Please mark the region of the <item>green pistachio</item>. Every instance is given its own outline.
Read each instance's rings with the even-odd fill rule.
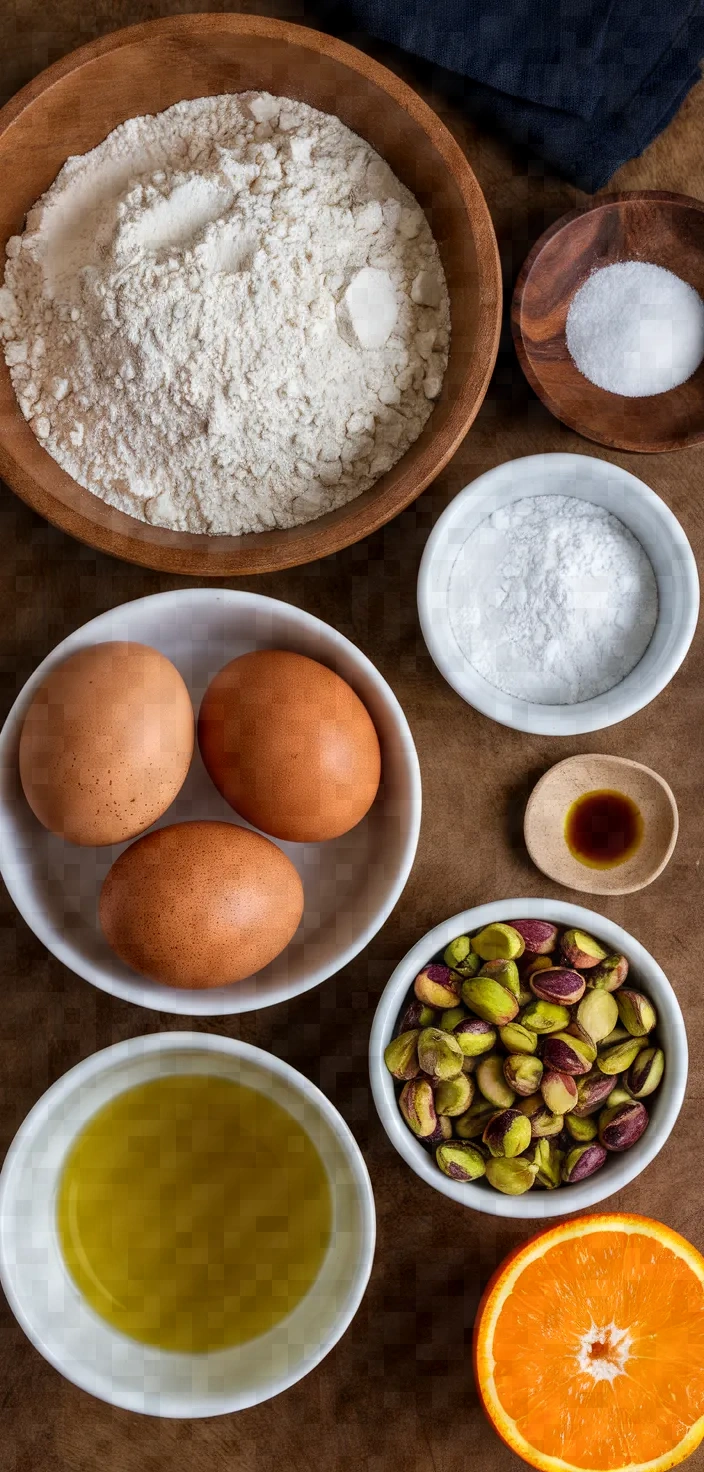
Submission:
[[[512,1158],[492,1158],[486,1161],[486,1178],[494,1188],[507,1195],[522,1195],[533,1186],[539,1168],[524,1157]]]
[[[566,1155],[562,1165],[562,1179],[565,1184],[573,1184],[585,1179],[592,1175],[603,1166],[607,1158],[607,1151],[601,1143],[595,1140],[586,1144],[577,1146]]]
[[[588,1074],[596,1057],[596,1048],[589,1039],[587,1042],[569,1032],[565,1031],[550,1035],[545,1041],[542,1055],[545,1068],[551,1071],[578,1076]]]
[[[458,1006],[445,1010],[440,1017],[438,1025],[442,1031],[453,1032],[458,1023],[468,1017],[466,1009],[459,1004]]]
[[[568,1009],[562,1005],[534,999],[522,1012],[519,1019],[522,1026],[540,1035],[548,1035],[562,1030],[568,1026],[570,1021],[570,1015]]]
[[[614,1108],[624,1103],[632,1103],[632,1097],[627,1089],[618,1084],[608,1095],[605,1106],[607,1108]]]
[[[455,1117],[463,1114],[472,1102],[475,1091],[474,1082],[463,1072],[458,1076],[441,1082],[434,1088],[434,1098],[436,1113],[441,1116]]]
[[[515,1098],[515,1092],[509,1085],[505,1077],[503,1067],[504,1060],[499,1054],[493,1054],[479,1060],[474,1076],[478,1087],[483,1096],[497,1109],[509,1108],[514,1102]]]
[[[630,1037],[628,1041],[618,1043],[599,1054],[597,1061],[597,1067],[604,1075],[616,1075],[629,1069],[634,1060],[645,1045],[645,1040],[641,1038]]]
[[[465,1058],[477,1058],[493,1049],[497,1040],[497,1032],[491,1025],[476,1017],[468,1017],[457,1023],[453,1031],[453,1035]]]
[[[649,1119],[645,1106],[638,1101],[632,1099],[625,1103],[602,1110],[599,1116],[599,1140],[607,1150],[620,1153],[629,1149],[636,1143],[647,1127]]]
[[[441,1171],[450,1179],[462,1182],[469,1182],[477,1179],[485,1174],[486,1167],[484,1158],[479,1149],[467,1142],[457,1140],[439,1145],[436,1151],[436,1161]]]
[[[443,960],[446,965],[452,969],[456,969],[457,965],[465,961],[469,955],[472,949],[469,937],[465,935],[460,935],[451,941],[444,952]]]
[[[575,1016],[565,1031],[568,1035],[579,1040],[583,1056],[592,1064],[595,1062],[598,1050],[595,1042],[591,1036]]]
[[[405,1010],[398,1026],[398,1034],[417,1029],[421,1029],[429,1026],[436,1025],[436,1010],[414,997]]]
[[[516,1109],[506,1108],[492,1115],[484,1130],[482,1139],[493,1157],[505,1157],[509,1158],[520,1155],[529,1146],[531,1139],[531,1130],[530,1121]]]
[[[516,920],[512,922],[514,928],[522,935],[525,945],[526,953],[536,956],[542,956],[552,952],[557,944],[558,934],[558,928],[554,923],[535,918],[524,920]]]
[[[478,976],[464,982],[462,988],[462,999],[471,1012],[490,1024],[499,1027],[513,1021],[518,1012],[518,1002],[514,994],[493,977]]]
[[[627,1076],[627,1083],[630,1094],[636,1099],[642,1099],[653,1093],[660,1083],[664,1072],[665,1058],[662,1049],[652,1047],[641,1051],[629,1069]]]
[[[565,1128],[574,1141],[581,1144],[589,1143],[597,1137],[598,1131],[597,1119],[593,1116],[587,1117],[578,1117],[574,1112],[570,1112],[565,1118]]]
[[[507,960],[516,960],[522,955],[525,948],[523,937],[510,925],[502,923],[491,923],[472,939],[472,949],[485,961],[498,959]]]
[[[526,1098],[520,1098],[515,1106],[530,1119],[532,1138],[549,1138],[560,1134],[563,1126],[563,1117],[552,1113],[547,1107],[540,1092]]]
[[[541,1185],[548,1189],[554,1189],[560,1185],[562,1164],[564,1157],[564,1153],[547,1139],[541,1139],[536,1142],[533,1158],[533,1163],[538,1167],[536,1179],[537,1184]]]
[[[645,1037],[657,1026],[657,1013],[649,999],[640,992],[625,989],[620,990],[616,998],[619,1018],[622,1024],[633,1037]]]
[[[474,976],[479,971],[481,964],[481,959],[471,948],[471,944],[467,935],[456,938],[446,949],[444,955],[444,962],[463,979]]]
[[[585,991],[585,981],[583,976],[574,969],[556,966],[538,970],[531,975],[530,982],[531,990],[538,999],[569,1007],[578,1004]]]
[[[607,953],[600,943],[587,933],[578,929],[571,929],[566,931],[562,937],[561,946],[562,954],[566,962],[580,970],[591,968],[606,958]]]
[[[506,960],[499,959],[485,962],[479,972],[479,976],[491,976],[509,990],[518,999],[521,989],[521,985],[517,964],[512,960]]]
[[[619,954],[613,954],[607,956],[587,973],[587,987],[601,989],[614,993],[622,985],[628,975],[629,965],[627,958]]]
[[[604,1104],[614,1085],[612,1077],[602,1073],[600,1068],[596,1068],[586,1075],[578,1079],[578,1101],[573,1112],[579,1117],[584,1118],[597,1112]]]
[[[543,1073],[543,1065],[539,1058],[519,1053],[509,1055],[504,1061],[503,1067],[505,1078],[510,1087],[518,1094],[526,1097],[532,1095],[540,1086]]]
[[[603,1041],[614,1029],[618,1021],[618,1010],[615,997],[606,990],[589,990],[578,1005],[576,1016],[577,1022],[582,1026],[589,1037],[597,1044]]]
[[[452,1138],[453,1132],[452,1120],[448,1116],[438,1115],[435,1129],[431,1135],[423,1137],[421,1144],[434,1150],[437,1145]]]
[[[431,1007],[443,1010],[456,1006],[459,1000],[460,978],[445,965],[432,963],[425,967],[416,977],[414,983],[414,992],[417,999]]]
[[[436,1079],[452,1079],[462,1072],[463,1053],[453,1034],[446,1033],[437,1028],[428,1028],[421,1031],[417,1044],[419,1061],[422,1071]]]
[[[538,1035],[518,1022],[513,1022],[499,1029],[499,1035],[501,1043],[506,1049],[508,1053],[522,1053],[527,1055],[536,1054],[538,1043]]]
[[[572,1076],[556,1071],[547,1071],[543,1075],[540,1085],[540,1090],[546,1107],[552,1114],[564,1116],[575,1107],[578,1101],[578,1090],[576,1080]]]
[[[420,1071],[417,1048],[420,1030],[416,1029],[404,1033],[393,1039],[387,1046],[384,1053],[385,1064],[392,1076],[398,1080],[408,1080],[416,1077]]]
[[[428,1079],[416,1078],[406,1083],[399,1097],[399,1105],[401,1112],[409,1127],[417,1137],[421,1138],[431,1135],[436,1128],[437,1120],[432,1088]]]
[[[478,1093],[465,1113],[454,1120],[454,1129],[457,1136],[462,1139],[476,1139],[481,1137],[488,1122],[495,1112],[495,1107],[491,1104]]]
[[[606,1037],[598,1045],[598,1052],[600,1053],[617,1043],[629,1039],[631,1035],[625,1027],[618,1023]]]

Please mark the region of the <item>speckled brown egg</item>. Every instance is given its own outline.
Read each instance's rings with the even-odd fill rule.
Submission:
[[[201,705],[198,730],[200,749],[209,774],[226,801],[251,824],[277,838],[295,841],[317,841],[335,838],[355,826],[370,809],[379,788],[381,762],[378,736],[366,707],[345,680],[317,661],[290,651],[264,650],[247,653],[226,665],[210,683]]]
[[[296,932],[303,910],[303,886],[297,871],[286,855],[267,838],[234,824],[214,821],[195,821],[167,826],[137,840],[117,858],[104,880],[99,907],[100,924],[109,944],[121,959],[142,974],[173,987],[201,989],[226,985],[253,975],[280,954]]]
[[[170,660],[154,648],[136,643],[107,642],[77,651],[45,676],[27,711],[20,736],[19,765],[21,782],[28,803],[44,827],[78,845],[103,845],[124,841],[144,831],[164,813],[179,792],[189,769],[194,747],[194,719],[191,698],[182,677]]]

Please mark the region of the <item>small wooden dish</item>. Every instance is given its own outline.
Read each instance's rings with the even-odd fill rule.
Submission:
[[[704,441],[704,362],[686,383],[665,393],[636,399],[611,393],[594,385],[579,372],[569,355],[566,342],[566,320],[572,298],[595,268],[635,259],[662,266],[690,284],[704,298],[704,203],[687,196],[663,191],[644,191],[609,195],[562,217],[540,237],[523,264],[514,291],[511,314],[514,343],[523,371],[539,398],[560,421],[589,439],[611,447],[649,453],[681,449]]]
[[[318,559],[365,537],[397,515],[442,471],[470,427],[484,398],[496,356],[502,307],[500,266],[495,235],[482,191],[462,150],[436,114],[398,77],[355,48],[313,30],[261,16],[221,13],[174,16],[120,30],[79,49],[42,73],[0,111],[0,261],[9,235],[22,231],[26,212],[53,181],[68,156],[92,149],[116,126],[131,117],[161,111],[181,100],[254,88],[288,96],[335,115],[378,150],[423,206],[438,243],[450,294],[452,336],[449,361],[441,394],[423,433],[398,463],[367,491],[346,506],[302,527],[232,537],[176,532],[149,525],[112,508],[80,486],[45,452],[21,414],[4,360],[0,353],[0,473],[20,497],[48,520],[89,545],[132,562],[176,574],[217,577],[272,571]]]
[[[537,783],[530,796],[524,818],[524,838],[532,861],[545,875],[566,887],[586,893],[618,895],[632,893],[645,887],[658,877],[671,858],[678,837],[679,820],[675,798],[667,782],[653,770],[637,762],[616,756],[589,754],[569,758],[553,766]],[[610,868],[593,868],[578,860],[569,849],[565,836],[565,820],[572,803],[585,793],[604,789],[617,791],[636,803],[643,821],[643,833],[638,849],[623,862]]]

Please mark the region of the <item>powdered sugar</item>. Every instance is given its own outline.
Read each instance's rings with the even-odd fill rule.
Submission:
[[[694,288],[668,270],[654,264],[635,260],[618,262],[594,271],[574,296],[567,315],[566,332],[567,348],[578,370],[595,385],[614,393],[630,397],[644,397],[666,392],[689,379],[704,358],[704,304]]]
[[[551,705],[579,703],[606,692],[626,677],[643,655],[652,637],[658,614],[657,586],[652,566],[639,542],[615,516],[596,504],[566,495],[525,497],[497,510],[472,531],[456,558],[450,578],[449,605],[451,625],[462,653],[478,672],[495,687],[518,699]]]
[[[449,302],[438,251],[421,208],[380,157],[336,118],[287,99],[246,92],[181,103],[154,117],[131,119],[86,156],[70,159],[53,186],[29,214],[24,235],[9,240],[4,288],[0,290],[0,335],[21,409],[50,453],[76,480],[116,507],[158,525],[198,532],[233,534],[307,522],[357,496],[398,460],[424,427],[442,383],[449,341]]]

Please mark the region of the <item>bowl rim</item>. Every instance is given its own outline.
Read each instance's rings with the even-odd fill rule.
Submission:
[[[679,832],[679,813],[673,790],[665,778],[653,768],[635,760],[615,753],[590,753],[567,757],[550,766],[537,781],[532,789],[524,812],[523,827],[524,842],[532,862],[546,877],[557,883],[589,895],[618,896],[638,892],[656,880],[664,870],[673,855]],[[657,864],[647,876],[638,882],[600,887],[598,881],[599,869],[587,869],[586,874],[593,874],[593,882],[576,883],[576,876],[571,876],[571,881],[558,877],[556,863],[551,873],[540,861],[540,850],[529,836],[530,815],[539,802],[541,794],[548,781],[558,769],[572,768],[586,760],[602,761],[615,774],[625,767],[647,774],[647,778],[662,790],[670,812],[671,827],[667,843]]]
[[[640,1175],[664,1146],[678,1117],[685,1094],[688,1063],[688,1046],[684,1021],[674,988],[652,955],[625,929],[601,914],[567,901],[520,897],[487,902],[461,912],[439,923],[412,946],[393,972],[379,1000],[372,1025],[369,1046],[369,1072],[375,1106],[385,1132],[398,1153],[422,1181],[463,1206],[494,1217],[542,1221],[592,1207],[621,1190]],[[549,919],[596,933],[629,957],[647,989],[655,977],[656,1003],[667,1015],[674,1043],[673,1056],[668,1068],[669,1086],[663,1118],[651,1123],[639,1142],[626,1154],[617,1157],[620,1170],[602,1171],[576,1185],[512,1198],[474,1183],[458,1183],[444,1176],[421,1143],[411,1133],[400,1116],[394,1090],[394,1082],[384,1063],[384,1049],[391,1038],[401,1005],[418,970],[457,935],[495,921],[526,917]]]
[[[516,279],[511,301],[510,318],[513,343],[523,373],[539,399],[557,420],[591,441],[612,448],[647,454],[686,449],[704,442],[704,428],[683,436],[641,442],[624,435],[614,437],[598,433],[565,411],[544,385],[525,344],[523,333],[523,298],[533,269],[543,250],[550,242],[586,214],[607,209],[616,205],[651,201],[677,208],[688,208],[700,214],[704,213],[704,202],[682,193],[663,190],[633,190],[606,194],[577,206],[560,217],[541,234],[527,255]]]
[[[684,528],[666,502],[633,472],[589,452],[545,451],[504,461],[483,472],[460,490],[441,514],[428,537],[420,562],[417,585],[417,605],[422,634],[430,655],[442,676],[466,703],[497,723],[526,733],[555,736],[583,734],[602,730],[626,720],[652,702],[670,682],[687,655],[697,626],[700,600],[699,578],[696,560]],[[601,695],[573,705],[545,705],[509,697],[477,675],[475,683],[470,665],[458,675],[448,663],[446,641],[437,634],[431,606],[431,583],[433,563],[440,554],[456,515],[465,502],[483,499],[482,520],[493,514],[495,493],[510,477],[515,491],[507,500],[513,501],[536,492],[526,491],[521,483],[547,462],[557,472],[568,474],[586,460],[592,474],[605,483],[617,480],[631,489],[658,519],[664,535],[680,557],[686,607],[671,654],[656,678],[654,674],[645,692],[617,695],[624,682]],[[626,516],[616,499],[607,509],[630,530]],[[496,702],[505,701],[499,715]],[[467,688],[467,679],[472,680],[471,694]],[[539,494],[553,494],[547,487]]]
[[[46,477],[40,481],[7,444],[0,419],[0,473],[15,493],[49,522],[85,544],[128,562],[178,575],[209,578],[277,571],[322,558],[368,537],[410,505],[449,462],[472,425],[485,396],[497,356],[502,316],[501,269],[496,235],[483,192],[466,155],[439,115],[401,78],[359,49],[310,27],[265,16],[234,13],[228,11],[167,16],[116,30],[72,51],[33,78],[0,111],[0,142],[22,113],[65,77],[110,52],[157,38],[170,40],[225,31],[234,36],[256,36],[300,46],[346,67],[379,87],[427,134],[453,178],[472,228],[478,263],[477,319],[474,344],[465,371],[464,385],[443,429],[429,436],[424,452],[426,463],[419,473],[408,471],[391,487],[386,487],[367,505],[366,494],[320,519],[289,530],[284,542],[282,529],[234,537],[175,532],[150,525],[108,506],[104,525],[76,506],[69,506],[50,489]],[[43,450],[50,479],[78,488],[78,484]],[[13,423],[25,422],[11,389]],[[0,354],[0,376],[8,372]],[[370,492],[385,483],[382,475]]]
[[[401,896],[412,870],[419,840],[422,812],[422,777],[415,743],[404,710],[387,681],[366,654],[330,624],[301,608],[253,591],[211,587],[187,587],[149,595],[115,606],[78,627],[57,644],[36,667],[19,692],[0,730],[0,766],[5,765],[7,748],[16,740],[27,704],[47,671],[85,641],[78,638],[126,607],[138,611],[146,605],[159,606],[165,617],[170,606],[183,601],[188,607],[199,603],[254,607],[264,615],[272,606],[286,610],[293,630],[301,627],[320,633],[338,649],[342,649],[376,689],[393,722],[409,787],[407,832],[396,877],[384,902],[360,929],[358,940],[350,943],[332,966],[323,965],[311,970],[303,984],[280,984],[270,999],[261,998],[246,1006],[237,1000],[238,983],[231,984],[230,1005],[224,1006],[220,996],[211,995],[211,1010],[207,1010],[208,991],[174,990],[173,1006],[167,1008],[147,992],[137,972],[128,982],[87,961],[79,970],[76,955],[42,910],[40,927],[26,913],[23,878],[18,879],[14,870],[15,847],[3,818],[7,803],[0,790],[0,874],[12,901],[27,924],[47,950],[76,975],[106,993],[165,1015],[225,1016],[261,1010],[304,994],[340,971],[365,949],[383,926]],[[196,994],[200,1001],[200,1010],[193,1011]],[[110,642],[116,635],[110,634],[100,642]]]
[[[131,1037],[90,1054],[59,1077],[43,1093],[21,1122],[9,1147],[0,1172],[0,1282],[16,1320],[36,1349],[64,1378],[98,1398],[123,1409],[172,1418],[193,1418],[231,1413],[270,1400],[303,1378],[325,1358],[353,1321],[364,1295],[374,1261],[376,1237],[376,1210],[371,1180],[360,1148],[344,1118],[326,1095],[301,1072],[274,1054],[238,1039],[212,1033],[173,1031]],[[140,1396],[132,1392],[119,1393],[107,1400],[86,1368],[68,1367],[62,1357],[45,1344],[33,1325],[16,1290],[7,1251],[7,1238],[14,1173],[23,1152],[30,1148],[37,1131],[59,1108],[67,1095],[91,1079],[132,1058],[159,1054],[163,1056],[186,1051],[218,1053],[249,1060],[253,1065],[279,1077],[317,1109],[336,1138],[348,1164],[359,1198],[361,1221],[358,1245],[358,1262],[345,1299],[326,1338],[267,1395],[212,1395],[184,1408],[184,1391],[160,1393],[164,1408],[157,1411],[140,1404]]]

